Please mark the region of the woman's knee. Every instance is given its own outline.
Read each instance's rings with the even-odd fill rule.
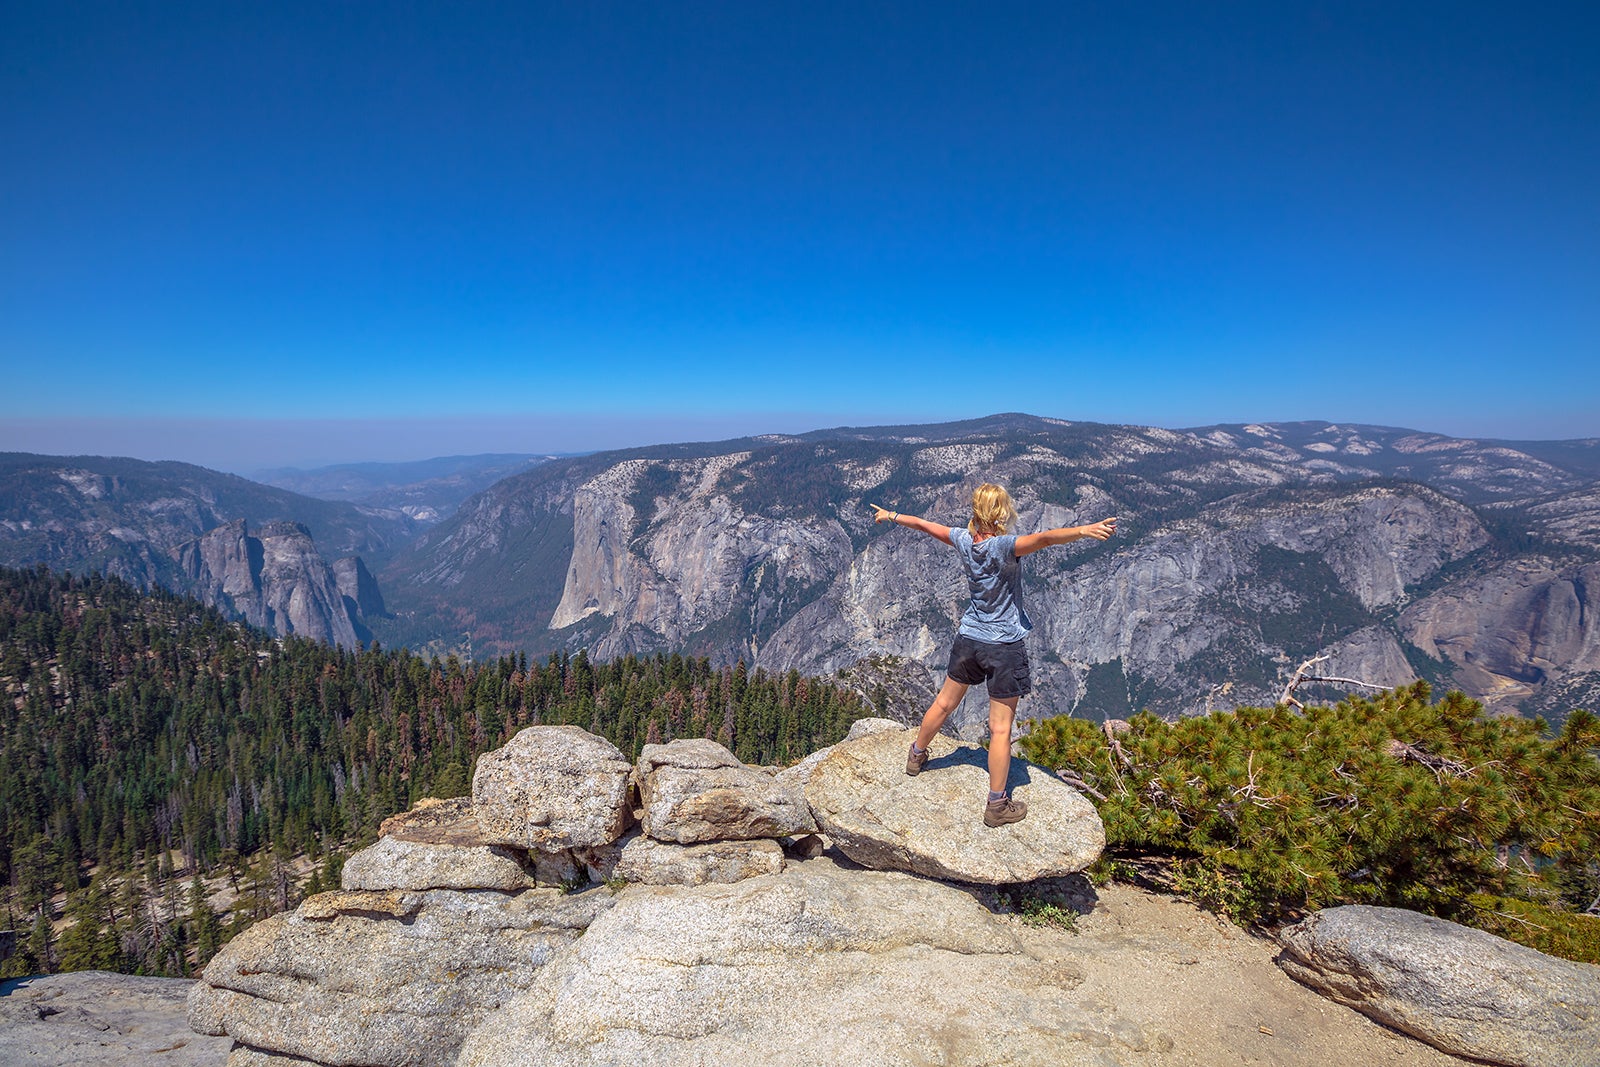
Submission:
[[[998,732],[1001,727],[1009,730],[1014,721],[1016,708],[1014,704],[991,701],[989,719],[992,731]]]

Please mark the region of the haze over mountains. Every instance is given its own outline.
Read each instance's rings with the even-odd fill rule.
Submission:
[[[502,479],[556,456],[521,454],[483,454],[468,456],[455,456],[403,463],[364,463],[342,464],[312,469],[280,468],[255,471],[255,479],[269,485],[324,500],[343,501],[398,509],[423,522],[434,522],[452,513],[462,500]]]
[[[872,525],[869,501],[963,525],[971,486],[984,479],[1010,486],[1026,531],[1120,515],[1117,540],[1041,552],[1026,563],[1036,691],[1024,714],[1124,715],[1143,706],[1168,715],[1275,700],[1287,673],[1308,655],[1329,653],[1323,672],[1392,686],[1419,676],[1469,693],[1496,708],[1559,716],[1600,696],[1600,442],[1479,442],[1391,428],[1310,423],[1232,425],[1177,431],[1001,415],[962,423],[832,430],[564,457],[491,456],[274,475],[300,488],[364,501],[321,500],[180,464],[12,455],[0,459],[0,563],[98,569],[190,592],[280,632],[448,649],[470,634],[475,651],[589,649],[597,657],[670,649],[815,674],[839,672],[900,708],[918,708],[936,681],[965,593],[948,551],[925,536]]]

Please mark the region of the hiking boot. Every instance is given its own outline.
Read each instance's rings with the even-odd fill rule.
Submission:
[[[998,800],[987,803],[983,821],[987,827],[997,827],[1019,821],[1026,816],[1027,808],[1026,804],[1006,796]]]
[[[909,777],[918,775],[925,765],[929,757],[930,749],[925,749],[920,753],[916,753],[914,746],[908,753],[906,768],[906,773]]]

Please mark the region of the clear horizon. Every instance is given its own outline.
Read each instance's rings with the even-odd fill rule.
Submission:
[[[1002,414],[995,410],[940,418],[834,418],[801,415],[666,419],[597,420],[591,416],[523,416],[377,420],[27,420],[0,422],[0,452],[122,457],[153,461],[174,460],[249,477],[276,469],[308,469],[364,463],[400,463],[468,455],[585,453],[837,428],[935,424]],[[1597,438],[1454,433],[1434,427],[1349,420],[1238,419],[1220,421],[1235,424],[1311,421],[1385,426],[1470,439],[1512,441],[1593,440]],[[1073,422],[1112,422],[1123,425],[1160,426],[1139,420],[1066,419]],[[1172,431],[1218,424],[1215,420],[1161,426]],[[1041,412],[1022,412],[1047,418],[1066,418]]]
[[[264,468],[487,451],[570,451],[852,424],[940,422],[1017,409],[1064,419],[1177,427],[1227,422],[1325,420],[1505,439],[1600,438],[1600,93],[1595,93],[1600,7],[1575,3],[1304,9],[1253,1],[1220,9],[1173,3],[1096,10],[1027,3],[981,13],[955,3],[821,3],[798,8],[705,3],[623,9],[531,3],[510,8],[130,5],[8,5],[0,14],[0,132],[9,154],[0,174],[0,448],[181,458],[241,456],[234,442],[194,438],[248,427]]]

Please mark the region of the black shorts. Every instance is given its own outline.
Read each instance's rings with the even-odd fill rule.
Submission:
[[[1026,696],[1031,690],[1030,667],[1024,640],[1002,643],[987,643],[959,633],[952,646],[947,669],[948,678],[966,685],[986,684],[990,698],[1006,698]]]

